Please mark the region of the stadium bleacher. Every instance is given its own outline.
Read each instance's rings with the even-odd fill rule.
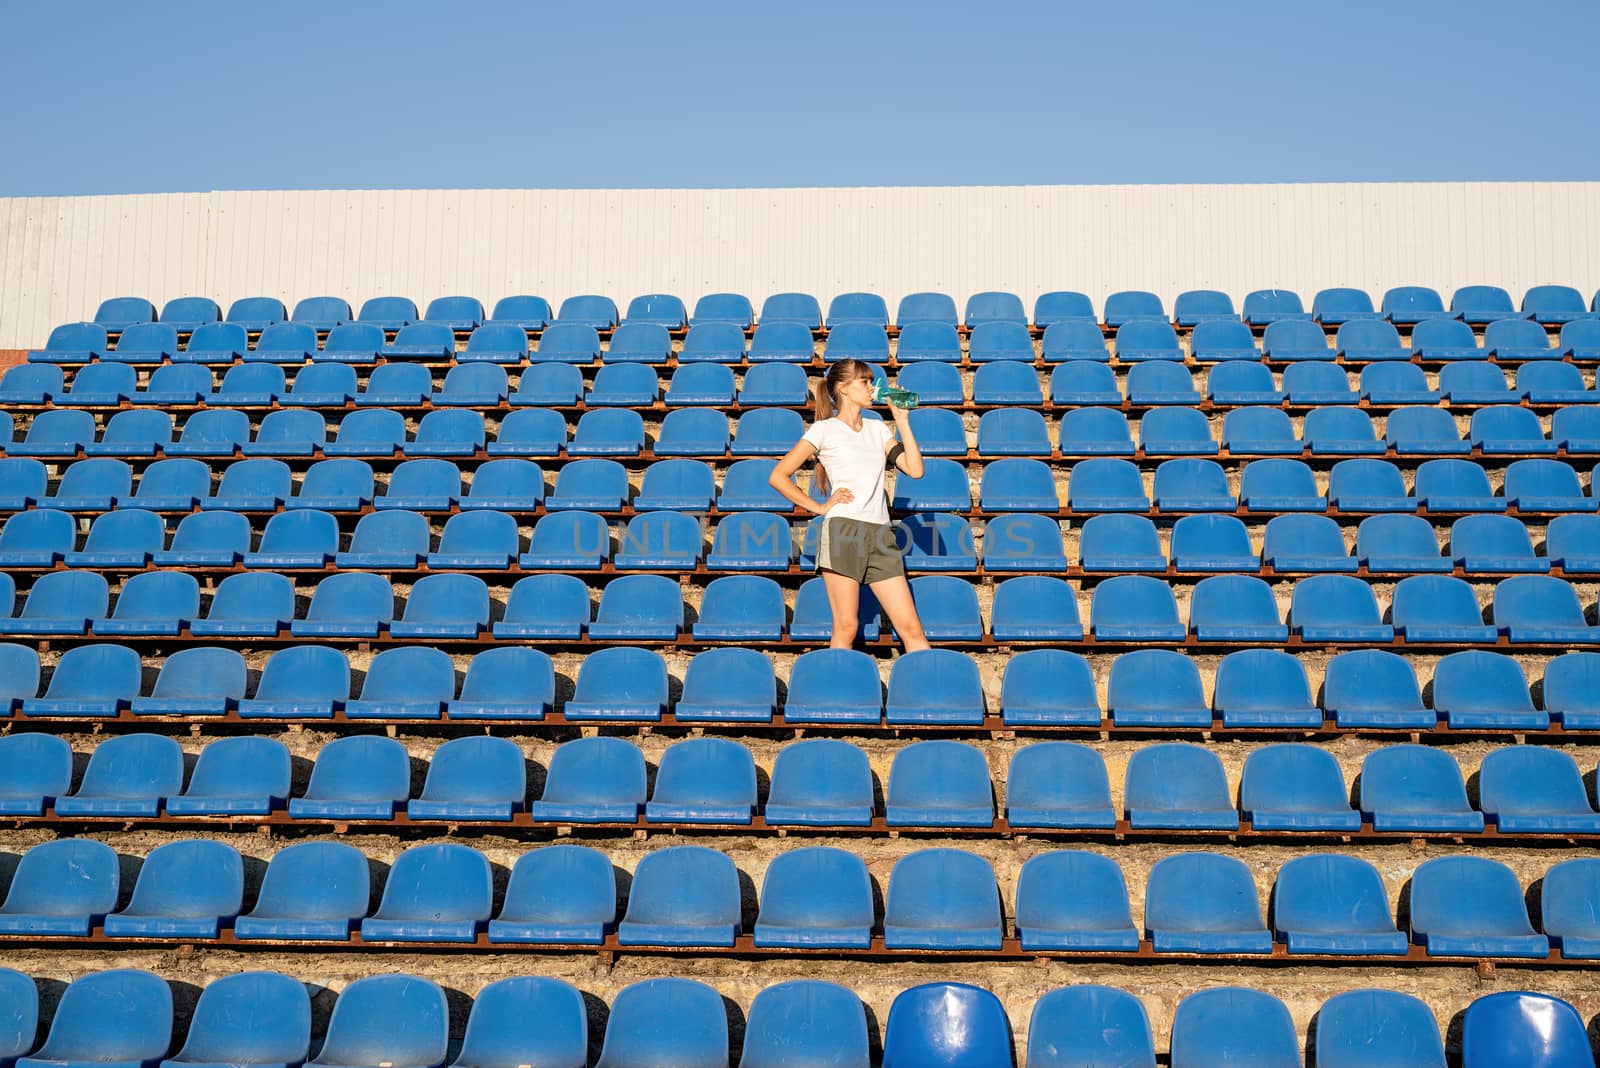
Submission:
[[[1600,309],[1574,288],[1391,288],[1111,294],[985,293],[644,295],[368,297],[109,298],[0,376],[0,813],[15,835],[0,904],[0,943],[75,961],[54,1006],[25,971],[0,971],[5,1063],[627,1066],[1226,1064],[1591,1064],[1592,962],[1600,956],[1600,801],[1593,782],[1600,725]],[[921,396],[911,421],[928,458],[922,478],[895,477],[890,500],[930,649],[906,655],[871,595],[862,597],[855,649],[827,649],[834,628],[813,559],[818,524],[771,489],[767,474],[808,425],[809,385],[845,357]],[[187,992],[172,965],[202,950],[236,962]],[[317,993],[327,960],[354,962]]]

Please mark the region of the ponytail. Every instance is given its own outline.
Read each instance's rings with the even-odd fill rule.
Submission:
[[[827,378],[813,380],[811,387],[811,407],[813,422],[821,422],[830,418],[834,415],[835,407]]]

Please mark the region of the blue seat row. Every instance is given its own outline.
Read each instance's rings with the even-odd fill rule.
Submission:
[[[451,1044],[450,1007],[443,989],[425,978],[404,974],[369,976],[350,983],[338,994],[318,1057],[309,1060],[312,1024],[307,984],[275,972],[250,972],[213,981],[201,991],[185,1046],[171,1057],[174,999],[166,982],[147,971],[111,970],[83,975],[64,990],[45,1043],[33,1055],[40,1000],[34,980],[11,970],[0,974],[10,1014],[5,1053],[25,1068],[63,1061],[136,1064],[164,1068],[215,1062],[329,1065],[371,1063],[443,1068]],[[474,996],[455,1066],[580,1068],[588,1062],[588,1016],[583,994],[562,980],[517,976],[488,984]],[[639,981],[618,991],[608,1009],[600,1063],[607,1068],[653,1068],[664,1063],[729,1068],[730,1028],[723,996],[698,981],[668,978]],[[797,1062],[866,1068],[871,1062],[868,1015],[855,992],[833,983],[800,979],[764,988],[749,1002],[739,1063],[746,1068],[773,1068]],[[937,981],[903,990],[891,1004],[881,1041],[884,1068],[953,1064],[998,1068],[1013,1063],[1011,1024],[998,997],[980,987]],[[1096,984],[1049,990],[1031,1008],[1025,1061],[1033,1068],[1096,1064],[1155,1065],[1150,1020],[1138,997]],[[1252,1066],[1301,1065],[1300,1035],[1284,1003],[1266,994],[1224,986],[1186,995],[1173,1013],[1169,1063],[1176,1068],[1226,1063]],[[1594,1060],[1583,1020],[1568,1002],[1544,994],[1510,991],[1481,996],[1465,1010],[1461,1046],[1463,1068],[1509,1065],[1590,1068]],[[1321,1068],[1370,1064],[1374,1054],[1417,1068],[1445,1068],[1444,1046],[1430,1007],[1409,995],[1374,988],[1329,997],[1316,1014],[1314,1057]]]
[[[1600,959],[1600,859],[1582,858],[1555,865],[1543,875],[1538,896],[1544,931],[1535,930],[1516,875],[1500,862],[1466,855],[1436,858],[1418,865],[1410,880],[1408,934],[1399,930],[1380,872],[1366,860],[1335,853],[1301,855],[1283,864],[1272,883],[1270,927],[1263,917],[1251,868],[1238,858],[1212,853],[1182,853],[1155,861],[1146,879],[1143,936],[1133,923],[1126,881],[1116,861],[1095,853],[1061,849],[1034,855],[1020,868],[1008,933],[995,874],[988,861],[962,849],[928,847],[896,860],[877,914],[867,865],[852,851],[827,846],[792,849],[775,856],[765,869],[751,942],[758,949],[872,949],[876,934],[888,951],[1002,950],[1009,935],[1027,952],[1136,952],[1145,941],[1156,954],[1268,955],[1280,944],[1287,955],[1400,956],[1414,942],[1430,957],[1547,958],[1556,947],[1568,961]],[[700,845],[671,846],[643,856],[621,896],[611,859],[589,846],[551,845],[520,854],[496,912],[492,867],[482,852],[456,843],[430,843],[408,847],[390,865],[378,907],[368,916],[368,859],[350,844],[313,842],[280,849],[268,865],[252,910],[245,912],[242,857],[231,846],[204,838],[166,843],[145,857],[128,903],[118,910],[118,856],[108,845],[67,837],[35,846],[22,856],[0,911],[0,935],[85,937],[98,925],[107,938],[215,939],[228,929],[237,940],[283,939],[342,942],[359,930],[363,943],[390,942],[524,944],[734,948],[746,930],[738,869],[726,854]]]
[[[692,624],[675,576],[625,575],[608,582],[595,610],[584,582],[568,574],[521,577],[507,592],[501,609],[483,578],[462,574],[429,574],[415,582],[398,616],[390,578],[365,572],[329,576],[314,585],[308,609],[299,614],[293,579],[275,571],[244,572],[223,578],[204,607],[196,578],[182,570],[149,571],[129,578],[113,604],[104,575],[80,568],[44,573],[28,589],[18,614],[0,613],[0,635],[31,636],[272,638],[281,636],[458,640],[507,639],[662,641],[779,641],[786,617],[791,642],[824,641],[834,632],[820,578],[807,581],[789,611],[775,582],[755,576],[730,576],[707,594]],[[1496,584],[1487,625],[1471,587],[1452,577],[1417,575],[1405,580],[1385,614],[1366,580],[1330,573],[1296,581],[1286,622],[1266,581],[1252,576],[1214,576],[1195,584],[1184,621],[1172,586],[1149,575],[1116,575],[1094,585],[1087,628],[1083,625],[1076,592],[1066,581],[1048,576],[1020,576],[997,585],[986,638],[975,586],[952,576],[924,575],[911,581],[926,633],[939,641],[1013,641],[1184,642],[1282,643],[1292,635],[1305,644],[1435,644],[1590,645],[1600,643],[1600,630],[1572,584],[1551,575],[1515,575]],[[450,565],[499,571],[511,557],[508,551],[449,560]],[[880,629],[876,603],[863,607],[857,634],[873,641]],[[677,570],[685,562],[664,555],[626,563]],[[731,568],[762,569],[777,561],[746,558]],[[15,598],[13,579],[0,573],[0,592]],[[532,566],[558,568],[561,562],[543,558]]]
[[[1301,662],[1279,649],[1238,650],[1223,657],[1210,701],[1193,660],[1173,650],[1149,649],[1123,654],[1111,662],[1108,700],[1102,707],[1087,660],[1060,648],[1015,653],[1006,662],[997,711],[1007,726],[1088,726],[1209,728],[1217,718],[1224,727],[1320,728],[1327,719],[1342,729],[1436,729],[1441,720],[1457,729],[1546,730],[1554,722],[1569,730],[1600,730],[1600,653],[1567,653],[1548,662],[1541,682],[1542,707],[1535,707],[1522,669],[1504,654],[1473,650],[1446,656],[1434,671],[1430,708],[1408,660],[1384,650],[1352,650],[1329,659],[1319,699]],[[171,653],[146,696],[140,657],[128,646],[92,643],[66,651],[42,695],[39,655],[24,645],[0,644],[5,713],[34,717],[219,716],[233,712],[244,718],[421,720],[540,720],[554,707],[555,677],[547,654],[520,645],[477,653],[458,691],[449,657],[438,649],[407,646],[382,651],[372,662],[359,695],[353,695],[349,660],[339,649],[305,644],[273,652],[249,697],[247,672],[237,649],[200,647]],[[789,724],[983,724],[989,708],[974,659],[947,648],[912,653],[895,661],[885,694],[872,656],[852,649],[817,649],[798,656],[789,674],[781,711]],[[773,666],[762,651],[735,648],[707,650],[692,657],[677,702],[670,700],[663,656],[646,648],[602,648],[583,659],[573,696],[561,706],[566,720],[659,720],[669,709],[683,722],[770,722],[780,708]],[[303,637],[325,632],[312,625],[296,632]]]
[[[357,736],[331,741],[319,752],[305,794],[290,797],[288,750],[272,738],[238,737],[214,741],[203,750],[185,788],[182,756],[172,740],[146,733],[109,738],[94,750],[78,789],[72,792],[72,752],[55,736],[21,733],[0,738],[0,812],[10,816],[102,817],[266,816],[281,809],[292,819],[506,822],[749,825],[758,813],[766,826],[868,826],[879,815],[866,753],[848,742],[824,739],[790,743],[776,757],[765,799],[758,797],[756,763],[742,744],[718,738],[685,739],[666,749],[647,797],[647,764],[630,741],[607,737],[575,739],[556,748],[540,799],[530,805],[523,753],[507,739],[465,736],[436,749],[420,796],[410,798],[410,762],[403,744],[385,737]],[[1476,834],[1493,825],[1503,834],[1600,835],[1600,819],[1576,761],[1559,750],[1519,745],[1490,752],[1479,768],[1479,809],[1469,805],[1461,771],[1446,751],[1404,744],[1376,750],[1362,762],[1357,809],[1338,763],[1324,750],[1304,744],[1269,745],[1253,751],[1244,764],[1236,805],[1219,759],[1203,747],[1175,742],[1146,746],[1127,763],[1122,817],[1132,830],[1239,830],[1242,816],[1257,831],[1355,833],[1365,819],[1379,832]],[[1057,740],[1024,746],[1010,760],[1002,809],[1010,829],[1113,829],[1119,826],[1104,763],[1094,749]],[[983,752],[962,742],[923,740],[894,754],[882,816],[886,827],[994,827],[997,796]],[[436,717],[440,704],[469,717],[515,718],[512,701],[452,701],[453,684],[414,670],[403,680],[393,652],[374,661],[363,698],[344,702],[349,717]],[[1298,695],[1281,684],[1284,666],[1263,656],[1223,666],[1216,702],[1247,713],[1251,725],[1293,726],[1293,713],[1315,712],[1301,674]],[[1138,725],[1151,725],[1179,698],[1205,706],[1200,693],[1129,684],[1124,672],[1113,695]],[[729,665],[727,657],[692,666],[681,707],[692,722],[696,706],[719,696],[704,672]],[[1457,701],[1473,677],[1445,661],[1437,681],[1442,701]],[[1024,674],[1048,666],[1042,659],[1007,674],[1007,691],[1023,699]],[[1241,674],[1259,666],[1272,686],[1250,693]],[[181,652],[157,689],[158,702],[181,665]],[[711,711],[751,715],[752,705],[712,705]],[[501,690],[532,689],[526,682],[502,681]],[[416,691],[395,693],[396,681],[416,683]],[[203,693],[176,700],[199,706]],[[542,695],[523,695],[536,712]],[[492,657],[500,671],[516,666]]]

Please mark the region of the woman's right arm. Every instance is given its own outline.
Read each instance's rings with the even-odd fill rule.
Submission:
[[[776,463],[769,478],[769,485],[798,508],[810,514],[822,515],[835,503],[846,503],[853,499],[851,491],[842,487],[834,491],[825,503],[818,503],[796,485],[792,478],[803,465],[816,455],[816,448],[809,442],[802,439],[782,458]]]

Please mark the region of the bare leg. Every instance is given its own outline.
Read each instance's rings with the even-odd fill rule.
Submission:
[[[872,583],[871,588],[884,612],[900,637],[906,652],[925,650],[930,648],[913,601],[907,579],[902,575]]]
[[[859,606],[860,584],[848,576],[827,570],[821,570],[832,619],[832,631],[829,648],[852,648],[857,634]]]

